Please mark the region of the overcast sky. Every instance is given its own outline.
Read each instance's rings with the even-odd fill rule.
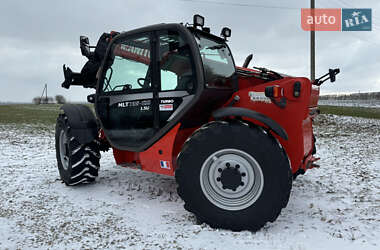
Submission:
[[[100,1],[82,0],[50,1],[36,0],[32,1],[10,0],[2,0],[0,20],[0,101],[29,102],[33,97],[41,95],[44,84],[47,83],[50,97],[60,93],[71,101],[86,101],[86,95],[94,91],[72,86],[69,91],[60,87],[63,80],[62,64],[69,65],[74,71],[79,71],[86,60],[80,53],[79,44],[79,35],[87,35],[94,45],[101,34],[112,30],[125,31],[156,23],[191,22],[193,14],[197,13],[205,16],[206,26],[210,26],[213,33],[220,34],[221,27],[226,26],[232,28],[232,36],[229,43],[237,65],[242,65],[246,56],[250,53],[255,54],[252,65],[261,66],[292,75],[309,77],[309,33],[301,29],[300,20],[301,8],[309,7],[310,0],[291,0],[287,1],[267,0],[159,0],[116,0]],[[380,18],[377,14],[380,10],[380,0],[316,0],[316,8],[372,8],[373,24],[371,32],[316,32],[316,76],[322,75],[330,68],[341,67],[341,73],[337,78],[336,83],[325,83],[322,87],[322,93],[380,91]]]

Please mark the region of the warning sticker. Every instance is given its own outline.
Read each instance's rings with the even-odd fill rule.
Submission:
[[[160,104],[159,107],[159,111],[173,111],[173,104]]]
[[[271,99],[267,97],[266,96],[264,92],[256,92],[250,91],[248,94],[250,98],[250,99],[252,102],[256,102],[271,103]]]

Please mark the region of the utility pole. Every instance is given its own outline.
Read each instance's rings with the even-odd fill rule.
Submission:
[[[47,84],[45,84],[43,91],[41,95],[41,96],[39,104],[41,104],[41,102],[45,104],[49,103],[48,102],[47,91]],[[45,92],[45,101],[43,98]]]
[[[311,14],[313,18],[313,24],[312,28],[310,32],[310,67],[311,65],[310,73],[310,77],[311,81],[314,81],[315,79],[315,15],[314,11],[315,7],[315,0],[310,0],[311,10]]]

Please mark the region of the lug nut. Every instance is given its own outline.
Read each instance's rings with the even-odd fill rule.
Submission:
[[[244,182],[241,182],[240,185],[243,186],[244,186]]]
[[[226,163],[227,168],[231,167],[230,166],[230,163]]]
[[[226,189],[226,187],[224,186],[221,188]]]
[[[218,176],[216,180],[219,182],[221,181],[221,178],[219,177]]]
[[[244,178],[246,175],[246,173],[241,173],[241,174]]]
[[[233,188],[232,191],[236,191],[236,188]]]
[[[238,163],[235,167],[238,169],[239,167],[240,169],[240,165]]]
[[[219,167],[218,172],[222,172],[222,169],[220,168]]]

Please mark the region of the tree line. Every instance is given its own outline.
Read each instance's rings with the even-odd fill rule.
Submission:
[[[64,104],[66,103],[66,99],[61,95],[56,95],[54,99],[52,98],[54,97],[37,97],[33,98],[32,102],[35,104],[52,104],[50,103]]]
[[[361,93],[343,94],[338,94],[322,95],[318,98],[321,100],[380,100],[380,92],[368,92],[366,93]]]

